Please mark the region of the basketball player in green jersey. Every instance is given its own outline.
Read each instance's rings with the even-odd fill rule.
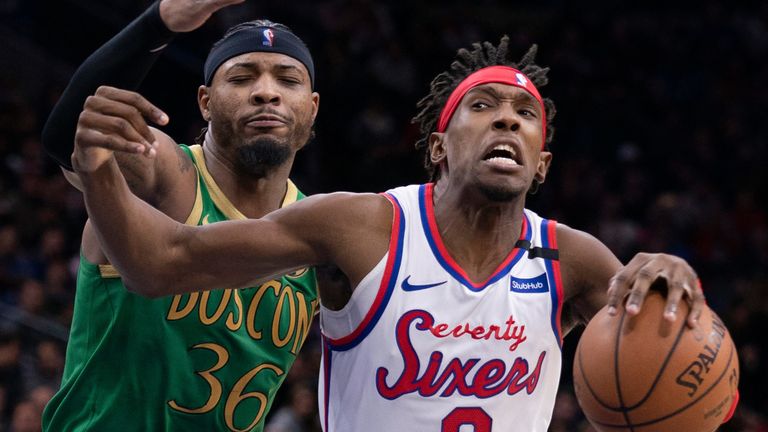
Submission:
[[[251,288],[196,292],[176,296],[149,298],[132,293],[106,258],[93,231],[87,223],[84,229],[74,313],[62,386],[43,413],[45,431],[159,431],[163,430],[260,431],[275,395],[305,338],[318,303],[314,269],[300,269]],[[189,31],[201,26],[214,11],[241,0],[218,1],[162,0],[90,57],[79,69],[48,122],[43,136],[47,150],[68,169],[78,117],[85,101],[86,112],[79,120],[94,126],[89,133],[108,133],[113,129],[139,131],[134,140],[152,143],[151,159],[136,153],[119,155],[119,166],[137,195],[177,221],[198,226],[233,219],[257,218],[304,197],[288,178],[295,153],[309,141],[320,98],[313,90],[314,70],[306,45],[285,27],[268,22],[250,22],[232,29],[212,49],[205,66],[205,83],[198,91],[199,107],[208,125],[203,146],[180,146],[166,134],[149,128],[132,104],[147,103],[139,94],[111,87],[96,88],[105,83],[135,88],[175,31]],[[155,120],[165,124],[168,116],[155,110]],[[75,184],[71,171],[64,174]],[[125,143],[114,142],[117,149]]]

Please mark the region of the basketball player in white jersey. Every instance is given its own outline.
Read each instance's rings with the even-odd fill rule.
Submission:
[[[322,425],[326,431],[489,431],[546,432],[550,421],[560,374],[562,338],[573,326],[585,322],[607,303],[613,310],[627,296],[628,313],[637,313],[651,284],[662,278],[669,288],[665,316],[672,320],[683,295],[692,304],[687,323],[694,327],[704,304],[696,274],[683,259],[663,254],[639,254],[625,267],[600,241],[585,233],[545,219],[525,208],[526,193],[544,181],[553,155],[548,149],[555,106],[536,89],[547,83],[547,70],[534,64],[535,48],[516,64],[510,58],[505,37],[499,46],[475,44],[473,51],[461,50],[450,71],[440,74],[432,83],[432,93],[421,101],[418,120],[426,137],[417,144],[425,148],[433,182],[397,188],[383,194],[336,193],[311,197],[261,218],[196,227],[178,224],[132,195],[115,162],[110,145],[129,142],[131,134],[106,128],[91,134],[92,125],[80,125],[72,164],[83,180],[89,214],[109,257],[122,274],[127,287],[141,288],[146,295],[173,294],[205,289],[247,286],[312,265],[334,263],[347,275],[354,289],[332,288],[321,290],[324,345],[320,392]],[[264,85],[257,75],[242,84],[242,98]],[[261,134],[281,133],[282,124],[261,126]],[[149,116],[151,104],[144,101],[136,107]],[[240,397],[256,397],[244,384]]]

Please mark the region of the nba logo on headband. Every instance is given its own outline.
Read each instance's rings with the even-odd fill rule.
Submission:
[[[525,87],[527,84],[527,78],[521,73],[516,73],[516,75],[515,75],[517,83],[521,86]]]
[[[274,32],[270,29],[264,29],[262,33],[262,45],[264,46],[268,46],[272,47],[273,46],[274,36]]]

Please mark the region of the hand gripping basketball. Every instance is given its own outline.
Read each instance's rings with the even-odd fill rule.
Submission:
[[[617,309],[626,296],[626,312],[630,315],[638,315],[651,286],[658,280],[662,280],[666,283],[667,289],[666,304],[663,310],[664,317],[669,321],[674,321],[682,298],[689,304],[687,319],[687,325],[692,328],[696,326],[705,304],[704,296],[697,276],[694,270],[681,258],[665,254],[657,254],[639,253],[612,278],[608,292],[608,313],[613,316],[617,314]]]
[[[604,307],[590,322],[581,337],[576,351],[573,370],[574,388],[579,404],[590,422],[599,432],[681,432],[686,431],[713,432],[732,415],[738,401],[739,363],[736,348],[723,322],[709,307],[703,306],[699,324],[693,329],[686,325],[682,315],[671,321],[661,318],[665,303],[663,293],[653,289],[647,293],[641,313],[632,316],[620,304],[614,317]],[[683,303],[681,309],[688,310],[687,304]]]

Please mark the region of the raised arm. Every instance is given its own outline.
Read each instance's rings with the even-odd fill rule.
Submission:
[[[47,151],[62,167],[72,170],[70,158],[72,153],[76,125],[78,117],[88,96],[93,95],[100,86],[105,85],[131,90],[136,90],[165,47],[173,38],[176,32],[186,32],[200,27],[216,10],[245,0],[162,0],[155,3],[128,26],[90,56],[78,69],[48,118],[42,133],[42,142]],[[161,112],[153,114],[153,120],[160,121]]]
[[[565,300],[562,319],[562,326],[564,334],[580,324],[586,324],[601,308],[608,303],[607,289],[614,274],[622,268],[622,264],[604,244],[594,237],[584,232],[573,229],[563,224],[558,224],[557,231],[558,248],[560,252],[561,271],[565,293]]]

